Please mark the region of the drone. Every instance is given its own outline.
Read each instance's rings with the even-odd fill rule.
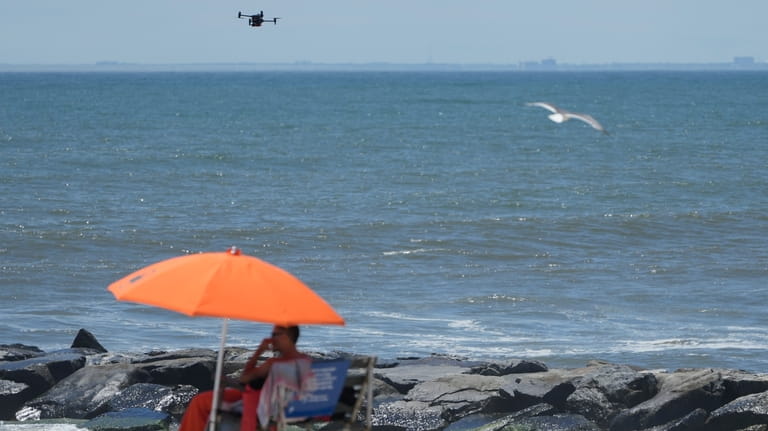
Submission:
[[[276,24],[279,17],[269,19],[265,19],[263,11],[258,14],[252,15],[243,14],[239,11],[237,17],[241,19],[247,18],[249,19],[248,24],[253,27],[259,27],[265,22],[272,22]]]

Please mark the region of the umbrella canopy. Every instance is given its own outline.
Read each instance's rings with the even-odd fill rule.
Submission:
[[[172,258],[145,267],[111,284],[108,288],[118,300],[136,302],[168,309],[192,316],[207,316],[249,320],[285,326],[308,324],[334,324],[343,325],[344,321],[327,302],[297,278],[286,271],[260,259],[242,254],[238,249],[233,248],[228,251],[195,254]]]

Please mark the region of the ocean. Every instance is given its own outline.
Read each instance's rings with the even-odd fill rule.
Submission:
[[[136,72],[0,73],[0,344],[22,343],[50,350],[68,347],[79,328],[89,329],[110,352],[219,347],[220,319],[195,318],[144,305],[117,301],[106,289],[110,283],[143,266],[175,256],[235,247],[290,271],[324,297],[348,321],[345,327],[304,326],[300,347],[310,351],[343,351],[376,355],[382,359],[437,354],[476,359],[532,359],[554,367],[577,367],[596,359],[650,368],[723,367],[768,373],[768,89],[768,72],[289,72]],[[542,100],[596,117],[610,133],[606,136],[576,120],[556,125],[545,110],[524,103]],[[227,345],[254,348],[271,327],[258,323],[231,320]]]

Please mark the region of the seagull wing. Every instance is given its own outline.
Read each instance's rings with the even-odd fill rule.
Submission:
[[[548,110],[553,113],[560,113],[561,110],[554,105],[544,102],[530,102],[525,104],[528,106],[535,106],[543,108]]]
[[[602,125],[590,115],[586,114],[568,112],[564,114],[569,118],[577,119],[584,122],[588,124],[592,127],[606,134],[606,132]]]

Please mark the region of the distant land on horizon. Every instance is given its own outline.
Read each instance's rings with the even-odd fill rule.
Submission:
[[[383,62],[361,63],[321,63],[300,61],[291,63],[198,63],[158,64],[128,63],[113,61],[104,61],[91,64],[8,64],[0,63],[0,72],[78,72],[82,71],[105,72],[150,72],[261,71],[517,71],[521,72],[558,71],[768,71],[768,62],[757,61],[752,57],[735,57],[732,62],[712,63],[621,63],[577,64],[558,63],[553,59],[512,64],[436,63],[391,63]]]

